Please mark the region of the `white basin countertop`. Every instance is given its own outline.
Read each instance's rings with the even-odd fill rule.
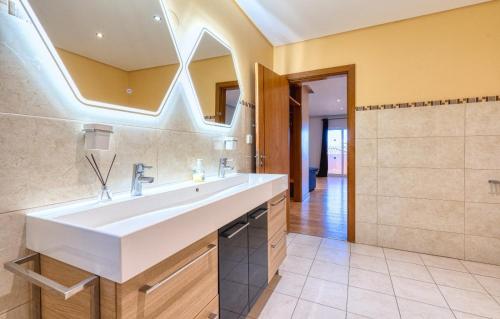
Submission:
[[[27,213],[27,248],[118,283],[123,283],[221,227],[288,189],[288,175],[268,174],[234,174],[223,178],[210,178],[202,183],[186,182],[145,189],[143,196],[135,197],[125,194],[117,195],[112,201],[105,203],[88,200],[53,206]]]

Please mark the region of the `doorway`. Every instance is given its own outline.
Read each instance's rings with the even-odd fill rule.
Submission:
[[[290,83],[290,95],[295,105],[301,107],[305,105],[309,114],[309,121],[297,121],[291,111],[290,154],[290,163],[291,189],[296,190],[296,181],[293,177],[306,175],[294,172],[294,165],[298,160],[299,155],[295,150],[307,148],[310,154],[305,155],[301,151],[302,162],[307,155],[309,176],[306,181],[310,184],[307,196],[302,194],[301,198],[291,196],[289,223],[289,232],[353,241],[355,237],[354,154],[354,118],[355,114],[354,99],[354,66],[340,67],[288,75],[287,77]],[[304,146],[304,139],[294,139],[294,134],[303,136],[305,131],[310,135],[308,145]],[[307,87],[300,95],[294,94],[298,87]],[[304,117],[304,109],[300,114]]]

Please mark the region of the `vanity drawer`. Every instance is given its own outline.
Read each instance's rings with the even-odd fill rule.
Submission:
[[[281,228],[286,226],[286,193],[283,193],[270,200],[268,206],[268,239],[271,239]]]
[[[195,319],[214,319],[219,318],[219,298],[218,296],[212,300],[196,317]]]
[[[217,234],[213,233],[179,252],[173,256],[163,261],[123,284],[117,286],[117,318],[138,318],[193,319],[210,303],[216,298],[218,291],[218,265]]]
[[[268,252],[269,256],[268,261],[268,281],[269,283],[272,279],[286,256],[286,229],[284,226],[269,240],[268,247]]]

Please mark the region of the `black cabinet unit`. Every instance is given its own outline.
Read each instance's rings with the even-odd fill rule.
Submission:
[[[265,204],[253,210],[247,214],[233,221],[219,230],[219,289],[220,319],[236,319],[245,318],[251,308],[267,285],[267,270],[268,266],[267,247],[267,205]]]

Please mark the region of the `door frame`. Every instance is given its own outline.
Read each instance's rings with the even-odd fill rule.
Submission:
[[[347,75],[347,128],[348,132],[347,161],[347,178],[348,188],[347,192],[348,204],[348,213],[347,240],[350,242],[355,242],[355,187],[355,112],[355,67],[354,63],[349,65],[346,65],[309,71],[289,74],[286,76],[290,83],[301,82],[325,79],[332,76],[339,75]]]

